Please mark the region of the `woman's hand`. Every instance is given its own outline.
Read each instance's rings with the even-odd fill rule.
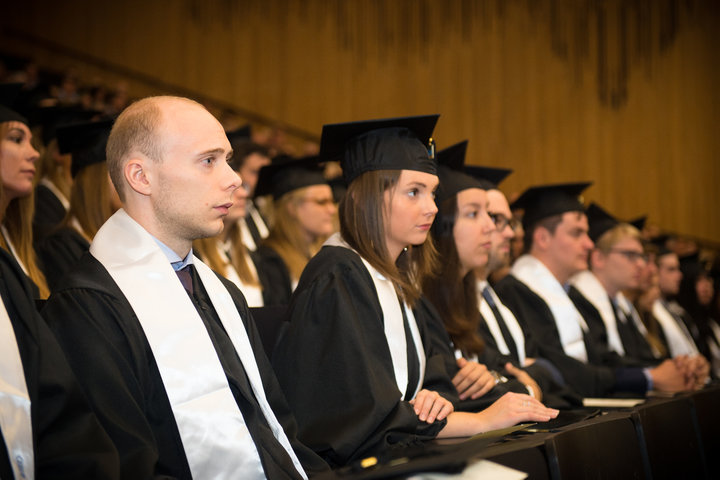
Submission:
[[[414,407],[414,410],[420,420],[428,423],[432,423],[436,420],[444,420],[450,413],[454,411],[454,407],[451,402],[441,396],[436,392],[423,389],[418,392],[415,398],[408,402]]]
[[[463,358],[459,358],[456,363],[460,369],[452,381],[458,392],[460,400],[464,400],[469,398],[476,399],[484,395],[494,387],[495,383],[495,379],[486,366],[475,362],[471,362]]]
[[[532,392],[531,396],[541,402],[543,397],[542,392],[539,386],[535,380],[525,371],[519,368],[515,367],[512,363],[508,362],[505,366],[506,371],[517,378],[517,380],[524,384],[527,388],[531,390]]]
[[[483,411],[477,414],[483,418],[484,422],[487,426],[485,431],[500,429],[515,425],[521,422],[544,422],[556,417],[560,411],[545,407],[542,403],[528,395],[508,392]]]

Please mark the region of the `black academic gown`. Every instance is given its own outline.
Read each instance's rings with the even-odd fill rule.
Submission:
[[[67,352],[70,362],[100,419],[120,451],[123,479],[154,478],[192,478],[175,419],[152,352],[141,326],[129,303],[105,268],[89,253],[82,258],[73,272],[65,278],[63,286],[51,296],[42,312]],[[229,381],[230,387],[258,449],[268,478],[298,478],[288,456],[271,434],[252,392],[242,365],[201,284],[196,286],[193,301],[203,313],[201,317],[207,328]],[[297,441],[294,421],[263,350],[260,339],[241,292],[231,282],[219,277],[230,293],[245,324],[268,400],[299,458],[309,473],[323,471],[328,467],[311,451]]]
[[[69,227],[63,227],[50,234],[36,246],[36,252],[42,269],[47,281],[49,289],[52,292],[59,288],[61,279],[72,269],[79,260],[89,249],[90,245],[88,241],[74,229]]]
[[[42,184],[38,184],[35,190],[35,208],[33,220],[33,238],[35,243],[38,244],[60,224],[66,215],[66,210],[64,206],[52,190]]]
[[[591,321],[588,325],[590,333],[583,336],[588,358],[587,364],[565,354],[553,315],[545,301],[512,275],[507,275],[494,288],[501,300],[514,314],[525,332],[530,332],[537,343],[540,355],[556,366],[569,386],[579,394],[588,397],[606,396],[615,392],[645,393],[647,389],[647,382],[641,369],[625,367],[615,368],[603,364],[603,353],[597,349],[597,333]]]
[[[477,412],[485,409],[507,392],[529,393],[524,385],[504,371],[506,357],[502,356],[495,350],[486,348],[478,359],[479,363],[486,365],[488,369],[498,371],[504,374],[510,380],[505,383],[495,385],[489,392],[477,399],[458,400],[454,405],[456,410],[460,411]],[[445,364],[445,369],[452,379],[459,371],[455,356],[453,343],[447,332],[439,314],[430,301],[422,297],[414,310],[416,318],[425,323],[428,333],[427,337],[432,344],[435,351],[442,354]]]
[[[383,325],[383,314],[372,278],[358,255],[345,247],[325,246],[307,265],[291,301],[289,312],[289,325],[273,353],[273,366],[298,422],[300,439],[317,452],[333,466],[340,466],[369,455],[435,437],[446,424],[445,420],[430,424],[420,421],[409,403],[400,399]],[[436,391],[451,401],[456,400],[453,386],[446,370],[444,357],[433,350],[424,322],[420,319],[418,323],[427,360],[423,388]]]
[[[263,298],[265,306],[278,305],[288,305],[292,292],[292,279],[288,268],[281,256],[273,249],[266,245],[260,245],[256,251],[252,253],[252,257],[255,262],[261,284],[263,287]]]
[[[119,464],[118,455],[110,439],[100,425],[84,397],[61,349],[52,333],[35,309],[30,286],[18,264],[5,250],[0,249],[0,293],[14,330],[25,375],[27,388],[30,399],[35,460],[35,478],[69,479],[92,478],[114,479],[119,477]],[[0,478],[12,479],[7,449],[0,447]]]

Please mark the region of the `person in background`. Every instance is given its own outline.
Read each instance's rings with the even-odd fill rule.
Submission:
[[[85,122],[59,127],[57,135],[60,153],[71,157],[71,172],[73,180],[68,214],[58,228],[37,245],[36,250],[51,292],[58,288],[63,277],[88,250],[96,233],[112,214],[122,206],[110,179],[105,158],[105,149],[112,124],[111,120],[93,122]]]
[[[273,284],[285,287],[289,282],[292,291],[295,288],[303,270],[308,262],[320,248],[322,244],[334,231],[334,217],[337,212],[331,188],[318,165],[318,156],[296,159],[289,157],[279,157],[270,165],[262,167],[255,195],[272,194],[274,206],[274,223],[269,235],[263,242],[257,252],[261,259],[261,268]]]

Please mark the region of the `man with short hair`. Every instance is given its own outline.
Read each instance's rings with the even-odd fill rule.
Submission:
[[[593,202],[588,208],[589,232],[595,246],[590,255],[590,270],[581,271],[570,279],[570,283],[587,299],[594,309],[593,313],[601,318],[602,336],[609,353],[628,365],[649,365],[657,363],[653,355],[650,345],[646,339],[647,332],[637,312],[624,296],[622,291],[639,288],[642,273],[647,261],[638,229],[628,223],[621,222]]]
[[[522,194],[512,206],[525,209],[523,220],[526,241],[525,246],[527,253],[516,261],[509,275],[496,285],[496,290],[502,301],[510,308],[526,330],[530,332],[538,343],[542,357],[547,359],[560,370],[566,382],[579,393],[585,396],[602,396],[617,392],[645,393],[651,388],[670,391],[678,391],[691,387],[691,381],[669,360],[652,369],[605,366],[591,327],[575,306],[579,298],[571,298],[572,289],[568,290],[567,283],[574,274],[587,269],[587,258],[594,245],[588,236],[588,224],[584,206],[578,197],[590,183],[576,183],[532,187]]]
[[[675,357],[686,358],[689,364],[688,368],[695,373],[696,381],[698,385],[704,384],[708,377],[710,369],[709,363],[700,348],[693,332],[697,327],[684,309],[673,298],[678,294],[682,277],[678,255],[662,246],[656,255],[657,274],[660,297],[653,303],[652,314],[661,326],[661,334],[671,356]],[[699,332],[695,333],[699,336]]]
[[[307,478],[306,472],[328,468],[316,455],[296,440],[294,422],[265,354],[243,295],[232,283],[215,274],[192,254],[192,240],[220,234],[235,190],[242,181],[227,163],[233,152],[221,125],[203,106],[191,100],[177,97],[150,97],[131,104],[116,120],[107,144],[108,169],[124,206],[99,229],[88,253],[48,301],[43,313],[58,337],[98,417],[120,451],[123,478],[171,477],[176,478]]]

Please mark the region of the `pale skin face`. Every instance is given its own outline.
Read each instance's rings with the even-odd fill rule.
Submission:
[[[588,235],[588,222],[585,214],[577,212],[564,212],[562,216],[562,220],[553,233],[544,228],[537,228],[534,233],[531,253],[546,266],[561,284],[566,283],[571,276],[588,268],[587,259],[590,251],[594,245]]]
[[[258,153],[253,153],[248,155],[238,173],[243,180],[244,185],[246,185],[250,195],[254,192],[258,179],[260,169],[265,166],[271,163],[271,159]]]
[[[402,170],[395,187],[385,191],[384,201],[385,234],[386,246],[391,258],[394,262],[406,246],[422,244],[426,239],[433,221],[438,210],[434,199],[438,181],[437,176],[428,173],[410,170]]]
[[[626,289],[634,289],[639,287],[642,275],[646,265],[643,255],[643,248],[641,242],[629,236],[616,242],[608,253],[596,249],[592,254],[592,266],[593,272],[611,297]]]
[[[185,101],[174,99],[157,101],[162,113],[162,123],[158,133],[161,137],[163,149],[162,161],[154,161],[139,154],[129,160],[124,167],[125,178],[130,187],[126,205],[127,212],[149,232],[184,258],[190,250],[193,240],[217,235],[223,230],[223,220],[233,203],[233,194],[242,181],[227,163],[233,153],[222,126],[210,113],[198,105]]]
[[[312,185],[305,188],[299,202],[290,206],[297,221],[304,235],[309,242],[313,242],[320,238],[331,235],[334,230],[334,216],[337,211],[336,205],[334,204],[331,187],[327,185]]]
[[[505,226],[501,230],[496,229],[490,233],[491,245],[488,264],[485,270],[488,274],[499,268],[508,264],[510,257],[510,243],[516,234],[509,223],[513,216],[508,203],[503,193],[498,190],[493,189],[487,191],[488,205],[488,210],[491,214],[504,217],[507,221]]]
[[[3,213],[12,199],[24,197],[31,194],[36,171],[35,164],[40,156],[31,144],[32,134],[25,124],[18,122],[11,122],[8,130],[0,141],[0,178],[2,178],[4,193],[4,204],[0,206]]]
[[[453,236],[461,267],[461,277],[474,268],[484,267],[487,263],[491,244],[491,234],[495,229],[494,225],[487,212],[488,201],[485,191],[477,188],[470,188],[457,193],[457,215],[453,229]]]
[[[661,256],[657,261],[658,285],[663,296],[670,296],[675,295],[679,292],[680,283],[682,279],[682,273],[680,269],[679,259],[676,254],[671,253]]]
[[[247,200],[249,197],[249,193],[244,182],[244,176],[243,179],[243,185],[235,190],[232,198],[233,204],[230,208],[228,213],[224,220],[225,226],[233,224],[246,216],[247,210]]]

